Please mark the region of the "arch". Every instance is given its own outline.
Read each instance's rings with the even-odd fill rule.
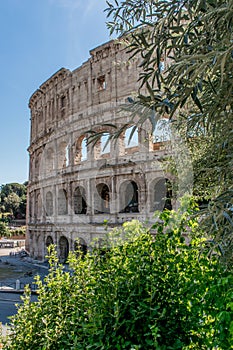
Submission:
[[[81,145],[81,161],[83,161],[87,160],[87,139],[85,136],[82,140]]]
[[[169,119],[167,118],[162,118],[160,119],[159,119],[155,127],[153,134],[153,143],[163,142],[170,141],[171,137],[171,132]]]
[[[67,193],[64,189],[60,189],[58,192],[58,215],[66,215],[68,212],[67,194]]]
[[[92,144],[92,148],[94,159],[107,158],[109,157],[111,148],[110,137],[110,133],[106,130],[101,129],[97,129],[96,131],[97,137],[96,141]]]
[[[151,187],[150,194],[151,192],[151,211],[155,211],[157,210],[161,211],[165,209],[171,210],[172,209],[172,205],[171,201],[172,197],[172,186],[170,180],[169,180],[165,178],[161,178],[153,181]]]
[[[34,155],[31,155],[30,158],[30,162],[29,171],[30,169],[29,174],[29,179],[30,181],[34,180]]]
[[[88,154],[87,147],[87,139],[85,135],[83,135],[79,137],[75,144],[75,151],[74,160],[74,164],[78,164],[82,161],[88,160],[87,159],[87,152]]]
[[[101,183],[96,186],[95,199],[95,214],[108,213],[110,213],[110,195],[109,188],[105,183]]]
[[[53,245],[54,244],[53,239],[50,235],[48,236],[47,236],[45,244],[47,248],[51,245]]]
[[[34,162],[35,162],[34,165],[34,179],[37,180],[38,180],[39,175],[40,171],[40,160],[39,155],[37,155]]]
[[[39,193],[37,193],[36,200],[36,213],[37,219],[40,219],[42,215],[42,203],[41,194]]]
[[[130,213],[139,212],[138,190],[138,184],[134,181],[126,181],[121,184],[120,189],[120,212],[123,213]]]
[[[64,166],[68,167],[70,164],[70,146],[68,145],[66,145],[65,152],[65,161]]]
[[[58,169],[61,169],[67,166],[68,163],[69,165],[69,159],[67,159],[68,154],[67,150],[68,146],[66,142],[62,141],[64,142],[60,142],[58,149],[58,161],[57,159],[58,165]]]
[[[29,196],[29,202],[28,204],[29,208],[28,207],[29,211],[28,209],[29,213],[29,221],[30,223],[33,217],[33,195],[30,191]]]
[[[133,125],[133,126],[128,127],[125,132],[124,143],[126,149],[129,148],[133,148],[138,146],[138,128]]]
[[[110,134],[108,132],[104,132],[101,137],[100,142],[100,151],[101,155],[107,154],[110,153],[110,145],[111,147],[109,136],[110,138]]]
[[[86,214],[87,212],[86,196],[86,192],[84,187],[80,186],[77,186],[74,192],[74,213],[77,214]]]
[[[53,239],[50,235],[48,236],[47,237],[45,243],[45,258],[48,254],[48,250],[49,246],[53,245],[54,244]]]
[[[78,253],[82,253],[80,254],[85,255],[87,254],[87,244],[84,239],[81,238],[77,238],[74,243],[74,251]]]
[[[53,214],[53,195],[51,191],[48,191],[46,194],[46,201],[45,206],[46,216],[52,216]]]
[[[54,156],[54,149],[51,147],[49,147],[46,152],[46,172],[50,172],[50,171],[54,170],[55,166],[54,161],[55,161]]]
[[[65,263],[67,260],[69,253],[69,244],[68,240],[65,236],[61,236],[59,240],[59,260],[61,263]]]

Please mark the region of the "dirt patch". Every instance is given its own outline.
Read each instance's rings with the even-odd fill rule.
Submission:
[[[36,270],[22,265],[23,266],[17,266],[13,264],[7,263],[9,262],[4,262],[0,261],[0,281],[2,282],[6,280],[18,279],[23,277],[30,276],[34,275],[36,272]]]

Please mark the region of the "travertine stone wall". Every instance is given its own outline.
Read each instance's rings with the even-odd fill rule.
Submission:
[[[163,198],[171,194],[165,187],[172,178],[161,169],[161,160],[168,151],[164,143],[158,142],[155,147],[148,125],[139,128],[130,142],[127,132],[123,133],[116,142],[112,142],[104,148],[105,139],[100,139],[95,145],[86,143],[87,131],[91,129],[108,133],[112,127],[102,125],[112,123],[120,127],[129,122],[131,118],[120,107],[127,102],[128,97],[133,97],[138,88],[140,58],[130,59],[123,46],[119,42],[111,41],[89,52],[92,57],[80,67],[73,71],[63,68],[42,84],[31,97],[29,103],[31,114],[31,134],[29,150],[30,162],[29,184],[28,189],[27,248],[33,258],[45,259],[48,244],[56,244],[60,260],[64,262],[69,251],[75,249],[79,240],[84,250],[95,240],[101,240],[106,231],[103,225],[103,220],[108,220],[110,228],[119,225],[123,222],[134,218],[151,221],[154,209],[162,209],[164,202]],[[173,200],[167,200],[166,206],[174,205]]]

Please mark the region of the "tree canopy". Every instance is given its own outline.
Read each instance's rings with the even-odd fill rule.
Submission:
[[[25,182],[24,184],[14,183],[12,183],[1,185],[0,190],[0,211],[2,214],[6,214],[10,215],[14,218],[25,218],[26,214],[26,202],[27,186],[26,188],[27,183]]]
[[[140,89],[136,100],[132,103],[134,110],[144,105],[153,112],[148,117],[153,128],[156,122],[156,112],[162,115],[166,112],[177,127],[181,126],[188,144],[192,152],[194,172],[194,191],[201,199],[212,200],[206,209],[207,217],[206,227],[209,235],[221,242],[222,246],[228,247],[228,252],[232,250],[231,235],[233,224],[233,129],[233,44],[233,1],[213,0],[167,0],[129,0],[123,1],[109,0],[107,11],[110,31],[121,35],[133,57],[138,54],[141,58],[141,70],[140,76],[141,86],[145,89]],[[144,115],[141,121],[144,122]]]

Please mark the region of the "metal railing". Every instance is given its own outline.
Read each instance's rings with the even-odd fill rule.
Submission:
[[[37,284],[33,282],[31,283],[24,283],[19,280],[14,281],[16,282],[0,282],[0,292],[3,291],[20,291],[24,290],[25,286],[28,285],[29,285],[29,287],[32,291],[36,291],[37,289]]]

